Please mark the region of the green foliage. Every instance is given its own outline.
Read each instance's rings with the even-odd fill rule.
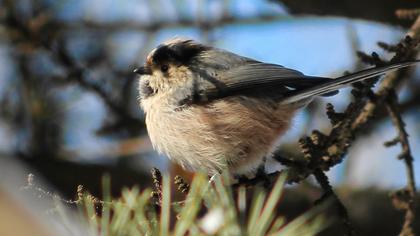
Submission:
[[[124,189],[120,198],[111,200],[109,189],[109,179],[104,177],[104,200],[99,202],[86,193],[82,200],[78,203],[80,211],[87,222],[90,230],[89,235],[301,235],[315,235],[329,224],[320,213],[321,207],[315,208],[289,222],[277,212],[276,208],[282,195],[286,176],[282,174],[268,193],[262,188],[253,189],[253,195],[251,199],[247,199],[247,190],[244,186],[232,191],[228,178],[220,176],[210,183],[205,175],[197,175],[192,182],[189,192],[182,201],[174,201],[171,195],[171,186],[169,177],[163,175],[162,182],[161,197],[157,205],[151,196],[152,192],[149,188],[141,191],[137,188]]]

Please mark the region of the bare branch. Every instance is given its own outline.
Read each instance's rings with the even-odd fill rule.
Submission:
[[[322,170],[318,169],[314,171],[314,175],[317,181],[320,185],[324,191],[324,192],[323,196],[315,203],[317,204],[321,203],[326,200],[326,199],[331,198],[333,199],[336,205],[338,213],[342,220],[344,226],[346,230],[346,235],[350,236],[351,235],[355,235],[354,229],[350,221],[347,210],[343,203],[342,203],[338,197],[334,192],[331,185],[330,184],[328,178]]]
[[[402,152],[397,159],[403,160],[405,164],[407,176],[407,189],[405,198],[399,198],[394,193],[394,201],[400,201],[400,206],[403,201],[404,208],[406,212],[404,224],[401,232],[399,236],[414,236],[415,234],[413,228],[414,221],[415,217],[415,207],[416,189],[414,173],[413,162],[413,158],[410,147],[408,138],[408,134],[405,128],[405,124],[398,109],[397,97],[394,91],[392,91],[387,101],[387,108],[392,121],[394,125],[398,132],[398,136],[396,140],[401,144],[402,148]]]

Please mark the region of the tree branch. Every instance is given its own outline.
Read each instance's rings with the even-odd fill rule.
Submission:
[[[354,229],[350,221],[347,210],[343,203],[342,203],[338,197],[334,192],[331,185],[330,184],[328,178],[322,170],[318,169],[314,171],[314,174],[315,178],[322,188],[324,192],[323,196],[317,201],[316,200],[316,204],[318,204],[330,198],[332,198],[334,201],[337,208],[338,213],[342,220],[344,226],[346,230],[346,235],[349,236],[354,235]]]
[[[400,143],[402,147],[402,152],[397,159],[403,160],[405,164],[407,176],[407,185],[406,192],[402,191],[399,192],[403,194],[394,194],[393,197],[394,201],[406,211],[404,224],[401,232],[399,236],[414,236],[415,234],[413,228],[414,221],[415,217],[415,207],[416,189],[414,173],[413,164],[413,158],[410,147],[408,138],[408,134],[405,129],[405,124],[403,120],[399,111],[398,106],[397,97],[394,91],[392,91],[387,101],[387,109],[394,125],[398,132],[398,136],[392,144]],[[405,194],[405,197],[398,197]]]

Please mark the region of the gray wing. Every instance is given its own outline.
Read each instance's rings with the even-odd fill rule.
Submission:
[[[312,77],[306,76],[301,72],[278,65],[258,62],[254,62],[236,67],[221,74],[219,79],[226,84],[229,90],[244,90],[251,89],[272,88],[292,90],[303,88],[329,80],[328,78]]]
[[[201,101],[208,101],[225,97],[238,95],[247,96],[270,96],[270,98],[282,98],[287,97],[289,93],[294,93],[297,91],[306,89],[328,81],[328,78],[306,76],[301,72],[278,65],[259,62],[245,57],[242,62],[238,62],[235,66],[227,68],[216,69],[212,71],[207,69],[195,71],[200,75],[200,85],[196,89],[195,99]],[[207,66],[203,68],[215,68]],[[327,94],[331,95],[332,93]]]
[[[231,65],[223,69],[208,70],[207,66],[205,71],[199,71],[201,82],[196,87],[194,95],[194,99],[200,101],[209,101],[235,95],[266,97],[280,100],[284,103],[293,103],[301,101],[305,101],[315,96],[329,96],[338,93],[338,90],[350,84],[367,79],[385,74],[387,72],[406,67],[420,63],[420,61],[410,61],[392,64],[380,67],[376,67],[367,69],[351,74],[334,79],[319,77],[306,76],[298,71],[278,65],[259,62],[248,58],[237,57],[243,60],[238,60],[234,66]]]

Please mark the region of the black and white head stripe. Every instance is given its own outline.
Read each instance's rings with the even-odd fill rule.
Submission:
[[[210,47],[202,45],[197,43],[192,40],[174,40],[174,41],[163,44],[157,47],[152,57],[152,63],[157,64],[161,64],[167,62],[173,62],[183,64],[187,64],[195,57],[202,52],[208,50]]]

